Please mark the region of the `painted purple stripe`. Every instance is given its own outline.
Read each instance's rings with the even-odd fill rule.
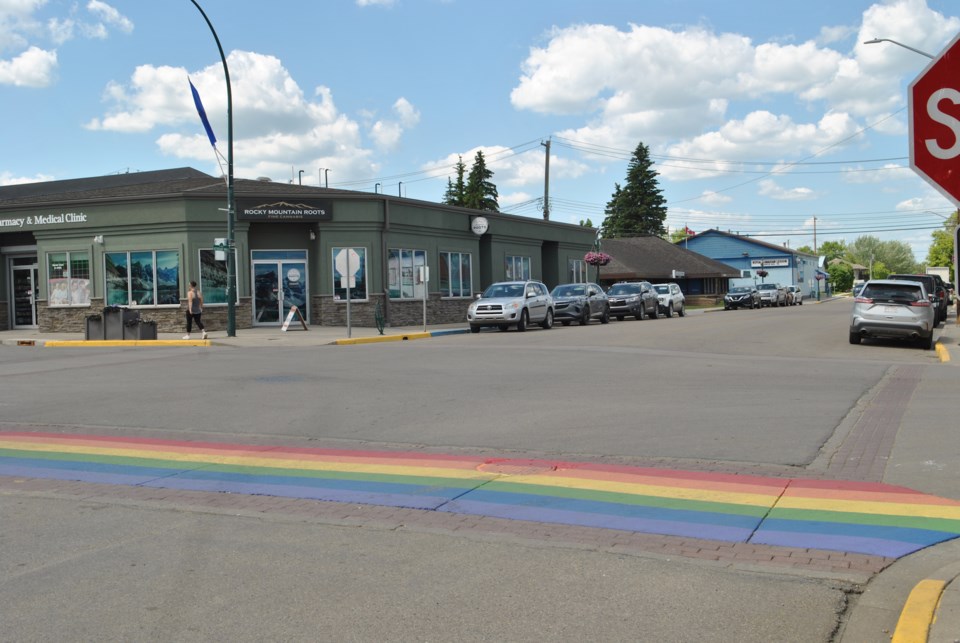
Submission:
[[[849,552],[897,558],[922,549],[928,545],[900,541],[877,539],[862,536],[858,537],[817,533],[810,533],[763,530],[756,532],[749,542],[759,544]]]
[[[752,532],[750,528],[743,528],[647,518],[636,518],[560,510],[533,506],[508,505],[477,501],[461,498],[439,507],[438,511],[488,516],[510,519],[602,528],[719,540],[730,542],[745,542]]]
[[[95,471],[80,469],[38,467],[9,464],[0,464],[0,475],[85,482],[107,484],[117,484],[135,486],[157,479],[155,475],[136,475],[106,471]],[[170,470],[166,470],[164,474],[169,475]]]
[[[246,483],[233,480],[206,480],[178,477],[173,477],[145,482],[142,486],[156,488],[166,488],[186,490],[223,492],[254,495],[297,498],[359,504],[363,504],[432,510],[447,502],[449,498],[432,496],[366,492],[344,489],[337,489],[290,485],[281,486],[266,484]]]

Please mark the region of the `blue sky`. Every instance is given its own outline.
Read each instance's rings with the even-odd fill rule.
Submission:
[[[551,220],[575,223],[588,218],[596,225],[638,142],[649,146],[668,207],[669,227],[718,228],[796,247],[812,244],[815,217],[818,243],[867,235],[907,241],[922,262],[933,231],[955,207],[908,168],[906,87],[930,60],[891,43],[864,45],[863,40],[886,37],[936,55],[960,30],[960,8],[949,0],[653,1],[303,0],[200,0],[227,53],[234,96],[235,176],[317,185],[322,174],[332,187],[440,201],[458,154],[469,167],[478,149],[487,156],[503,211],[541,218],[545,141],[551,139]],[[0,93],[6,125],[0,131],[0,185],[189,166],[214,174],[220,172],[190,98],[187,76],[197,86],[224,154],[226,150],[226,94],[219,54],[203,18],[189,0],[0,0]]]

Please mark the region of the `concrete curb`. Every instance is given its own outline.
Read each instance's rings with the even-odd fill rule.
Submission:
[[[329,344],[338,345],[350,345],[363,344],[422,339],[438,336],[468,333],[469,329],[448,329],[446,330],[430,331],[401,334],[385,335],[370,337],[342,339],[334,340]]]
[[[138,347],[177,346],[190,346],[207,347],[212,345],[211,340],[39,340],[41,345],[47,347]]]

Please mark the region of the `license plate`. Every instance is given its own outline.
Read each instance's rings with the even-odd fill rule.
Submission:
[[[896,313],[899,311],[899,307],[895,306],[884,306],[883,308],[883,312],[893,314],[891,313]]]

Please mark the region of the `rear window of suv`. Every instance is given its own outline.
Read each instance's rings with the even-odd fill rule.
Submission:
[[[910,303],[923,300],[922,291],[918,286],[906,284],[868,284],[861,293],[859,298],[891,302],[897,302]]]

